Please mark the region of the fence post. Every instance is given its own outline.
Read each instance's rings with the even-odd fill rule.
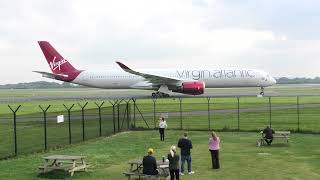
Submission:
[[[17,138],[16,123],[16,113],[19,109],[21,106],[20,104],[15,110],[9,105],[8,106],[12,112],[13,114],[13,119],[14,125],[13,123],[14,127],[14,144],[15,152],[15,156],[17,156]]]
[[[210,102],[211,98],[209,97],[207,97],[207,99],[208,105],[207,103],[208,107],[208,126],[209,132],[211,130],[211,126],[210,115]]]
[[[298,132],[300,132],[300,109],[299,96],[297,96],[297,112],[298,126]]]
[[[102,125],[101,118],[102,120],[101,115],[101,107],[103,106],[104,102],[103,100],[101,104],[99,104],[95,102],[96,106],[98,107],[99,119],[99,134],[101,138],[102,135]]]
[[[127,118],[127,125],[128,131],[130,127],[129,116],[129,102],[130,100],[126,102],[126,106]]]
[[[74,104],[71,105],[69,109],[64,103],[63,106],[64,106],[68,113],[68,121],[69,135],[69,144],[73,143],[70,141],[72,140],[71,133],[71,110],[74,106]]]
[[[183,98],[179,97],[180,111],[180,129],[182,130],[183,129],[182,118],[182,99]]]
[[[240,99],[241,98],[237,97],[237,113],[238,127],[238,131],[240,131]]]
[[[270,129],[272,126],[272,116],[271,103],[271,98],[269,95],[269,121]]]
[[[78,104],[81,109],[82,117],[82,129],[83,141],[85,141],[85,129],[84,114],[84,108],[87,106],[88,102],[87,102],[82,106],[79,102]]]
[[[52,105],[48,105],[45,109],[41,107],[43,106],[39,105],[39,108],[42,110],[44,119],[44,138],[45,150],[47,150],[47,124],[46,113],[51,106]]]
[[[118,132],[120,132],[120,106],[119,105],[121,104],[117,104],[117,120],[118,124],[117,122],[118,126]]]
[[[156,98],[152,98],[153,104],[153,114],[154,118],[153,116],[154,122],[154,129],[156,129],[156,103],[157,99]]]
[[[115,104],[112,104],[113,108],[113,125],[114,135],[116,133],[116,129],[115,120]]]
[[[113,111],[113,125],[114,135],[116,132],[115,118],[115,106],[118,102],[118,100],[114,100],[114,102],[110,101],[109,102],[111,105],[112,103]]]
[[[133,107],[134,105],[133,114],[133,119],[134,123],[133,121],[134,125],[134,129],[136,126],[136,99],[132,98],[133,104],[134,104]]]

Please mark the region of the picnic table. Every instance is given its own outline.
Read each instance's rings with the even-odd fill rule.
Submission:
[[[45,161],[43,166],[40,166],[39,169],[42,173],[45,173],[54,170],[63,170],[68,172],[72,174],[70,175],[73,176],[75,171],[80,171],[82,170],[87,171],[88,166],[89,165],[85,163],[85,156],[79,156],[59,155],[50,155],[52,156],[43,157],[44,161]]]
[[[273,135],[273,139],[282,139],[286,140],[287,143],[289,143],[290,135],[290,131],[275,131],[275,133]],[[264,136],[264,135],[263,131],[260,131],[261,137],[258,141],[258,146],[262,145],[263,143],[264,145],[264,141],[266,138]]]
[[[138,176],[139,178],[139,179],[144,176],[148,176],[144,174],[143,173],[143,167],[142,160],[136,160],[128,162],[129,166],[129,168],[128,172],[126,172],[122,173],[126,176],[128,176],[128,180],[132,179],[131,178],[131,176]],[[160,160],[158,161],[157,162],[157,168],[159,172],[158,176],[157,174],[156,176],[165,177],[165,178],[169,176],[169,163],[168,161],[164,161]]]

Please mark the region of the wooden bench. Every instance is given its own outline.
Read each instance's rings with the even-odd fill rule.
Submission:
[[[43,166],[39,166],[38,168],[42,174],[43,173],[44,173],[55,170],[62,170],[67,172],[70,173],[71,176],[73,176],[75,171],[80,171],[82,170],[87,171],[87,169],[89,166],[89,165],[85,163],[85,156],[77,156],[59,155],[53,155],[45,157],[44,158],[45,162]]]
[[[165,180],[169,176],[169,164],[168,162],[158,161],[157,162],[158,169],[159,173],[158,175],[147,175],[142,173],[143,168],[141,160],[136,160],[134,161],[130,161],[128,164],[130,165],[129,170],[128,172],[124,172],[123,174],[128,177],[128,180],[130,180],[132,175],[133,176],[139,177],[139,179],[142,177],[150,176],[153,177],[160,177],[158,178],[164,177]],[[167,171],[168,173],[166,173]]]
[[[154,175],[148,175],[140,173],[132,172],[124,172],[123,174],[128,177],[128,180],[131,180],[131,176],[138,176],[140,180],[142,176],[143,177],[147,177],[145,176],[156,177],[160,177],[158,178],[164,177],[162,178],[167,179],[168,176]]]
[[[135,172],[124,172],[123,174],[128,177],[128,180],[132,179],[131,178],[131,176],[138,176],[140,180],[141,177],[148,176],[146,175],[141,173]]]
[[[275,133],[273,135],[273,140],[278,139],[283,139],[288,143],[289,143],[290,135],[290,131],[275,131]],[[257,146],[260,146],[264,144],[265,143],[265,139],[268,139],[264,137],[264,134],[262,130],[260,133],[261,134],[261,138],[257,141]]]

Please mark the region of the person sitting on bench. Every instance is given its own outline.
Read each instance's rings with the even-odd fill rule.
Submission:
[[[151,148],[149,148],[147,152],[149,154],[146,156],[144,156],[143,161],[143,174],[149,175],[150,176],[146,176],[147,180],[151,179],[151,176],[154,175],[158,175],[157,165],[155,157],[152,156],[152,155],[154,152],[155,151]],[[155,179],[158,180],[159,178],[159,176],[155,176]]]
[[[268,145],[272,145],[271,144],[273,140],[273,134],[275,133],[273,129],[271,129],[268,125],[263,131],[263,132],[265,135],[265,140]]]

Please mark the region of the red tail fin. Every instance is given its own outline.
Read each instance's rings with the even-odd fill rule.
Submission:
[[[69,74],[73,72],[78,72],[78,70],[76,69],[65,59],[51,46],[49,42],[45,41],[38,41],[40,47],[51,69],[54,74]]]

